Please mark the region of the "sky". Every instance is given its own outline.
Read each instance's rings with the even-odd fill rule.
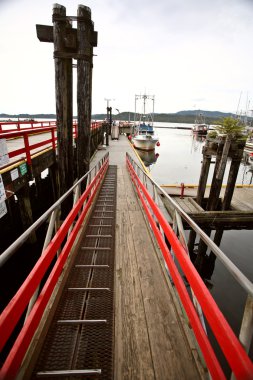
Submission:
[[[155,95],[155,112],[173,113],[178,111],[200,109],[204,110],[242,113],[253,108],[253,51],[252,47],[253,31],[253,0],[87,0],[83,2],[72,0],[62,0],[59,4],[64,5],[68,16],[77,15],[78,3],[90,7],[95,29],[98,33],[98,45],[94,50],[92,113],[105,113],[108,99],[113,113],[128,111],[134,111],[135,94],[144,94]],[[0,85],[0,113],[18,114],[23,113],[55,113],[55,94],[53,44],[40,42],[36,35],[35,24],[52,25],[52,12],[53,2],[46,0],[0,0]],[[76,70],[73,69],[74,81],[73,92],[76,93]],[[76,96],[74,95],[73,111],[76,115]]]

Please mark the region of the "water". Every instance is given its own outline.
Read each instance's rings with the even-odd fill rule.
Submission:
[[[201,137],[193,136],[190,129],[181,129],[184,128],[191,128],[191,124],[159,123],[154,124],[160,128],[155,129],[159,136],[160,142],[160,147],[155,149],[159,156],[155,164],[150,168],[153,178],[160,184],[181,184],[182,182],[186,184],[198,184],[201,167],[202,155],[202,148],[205,143],[205,138]],[[237,179],[237,184],[251,184],[253,173],[253,166],[242,163],[240,167]],[[208,180],[210,185],[213,172],[214,165],[211,165]],[[226,184],[229,167],[228,165],[224,178],[224,182]]]
[[[159,136],[160,146],[155,149],[159,156],[154,164],[150,166],[152,178],[159,184],[180,184],[183,182],[186,184],[198,184],[201,166],[202,156],[202,148],[205,143],[205,138],[196,139],[192,134],[191,130],[181,129],[185,127],[192,127],[188,124],[156,123],[159,127],[156,131]],[[224,267],[222,263],[217,259],[215,264],[215,268],[211,278],[211,286],[210,291],[224,315],[238,337],[246,298],[246,294]],[[232,230],[224,232],[220,247],[222,250],[239,269],[253,282],[253,256],[252,231],[246,230]],[[252,181],[252,167],[242,161],[237,178],[237,184],[250,184]],[[210,174],[207,182],[210,184],[214,165],[211,165]],[[225,175],[224,182],[226,182],[228,169]],[[253,348],[252,346],[250,356],[253,357]]]

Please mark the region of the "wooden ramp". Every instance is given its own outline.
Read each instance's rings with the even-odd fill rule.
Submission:
[[[25,376],[20,378],[53,378],[57,375],[63,379],[76,378],[128,380],[171,379],[193,379],[206,378],[207,372],[199,356],[196,343],[172,285],[168,278],[160,252],[153,238],[127,171],[125,153],[133,150],[125,137],[120,137],[120,140],[110,141],[110,163],[115,173],[114,187],[117,177],[116,201],[116,221],[115,242],[111,233],[109,242],[115,253],[114,266],[114,286],[101,282],[94,284],[95,275],[85,276],[86,272],[93,271],[98,275],[98,279],[107,279],[101,275],[109,269],[103,268],[93,268],[93,264],[107,264],[103,262],[83,262],[83,256],[90,252],[100,257],[104,250],[109,250],[108,246],[103,248],[89,241],[83,241],[80,247],[76,247],[77,255],[72,258],[79,261],[72,266],[74,271],[81,271],[80,277],[75,272],[66,279],[66,288],[63,292],[67,297],[68,302],[59,301],[59,311],[55,313],[49,331],[41,330],[41,338],[45,341],[40,343],[40,338],[36,339],[43,348],[34,345],[34,359],[30,353],[20,373],[29,373],[35,368],[32,377]],[[100,212],[102,219],[115,218],[105,203],[104,197],[111,197],[112,181],[106,178],[97,201],[90,219],[96,219],[96,227],[92,221],[91,230],[84,230],[85,234],[84,239],[108,239],[109,230],[103,230],[100,237],[94,228],[106,227],[102,221],[98,222]],[[97,323],[107,319],[101,291],[104,295],[108,289],[114,297],[110,307],[112,318],[110,338],[99,340],[99,330],[95,331],[93,340],[88,339],[94,327],[86,323],[93,319]],[[78,300],[82,291],[94,293],[90,298],[85,299],[85,307]],[[100,158],[106,151],[98,151],[92,162]],[[111,366],[106,373],[102,364],[107,361]],[[112,352],[108,354],[108,342],[112,342]],[[91,317],[87,310],[92,313],[97,311],[100,306],[99,312]],[[101,208],[101,201],[104,211],[98,211],[97,207]],[[67,328],[67,339],[63,329]],[[57,344],[51,343],[51,336]],[[101,328],[103,335],[105,323]],[[92,301],[90,309],[87,304]],[[45,322],[49,322],[49,318],[45,318]],[[99,301],[94,305],[95,298]],[[39,358],[36,366],[34,361]],[[97,368],[102,370],[99,375]],[[60,358],[56,364],[56,357]],[[86,367],[89,374],[85,374]],[[107,189],[103,188],[106,183]]]
[[[189,343],[181,317],[175,305],[172,286],[168,282],[164,271],[161,266],[161,260],[150,234],[141,209],[130,181],[129,175],[124,167],[118,167],[118,176],[116,234],[116,282],[115,287],[116,291],[115,312],[115,379],[196,379],[200,377],[194,357],[196,358],[196,347],[191,347]]]
[[[182,314],[173,288],[168,280],[159,251],[152,237],[127,171],[125,153],[129,152],[134,158],[135,154],[125,136],[120,136],[119,141],[109,141],[110,164],[117,165],[117,178],[116,243],[115,310],[115,361],[114,379],[197,379],[206,375],[200,362],[197,351],[195,341],[192,337],[191,331],[185,318]],[[104,152],[98,152],[94,160],[99,159]]]

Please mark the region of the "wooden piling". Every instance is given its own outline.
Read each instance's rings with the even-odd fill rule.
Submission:
[[[203,201],[206,188],[209,171],[211,160],[211,156],[209,155],[204,155],[203,160],[201,171],[198,188],[196,201],[201,207],[202,205],[202,201]]]
[[[33,219],[32,208],[30,199],[29,188],[29,184],[27,184],[21,188],[17,193],[18,201],[23,229],[23,231],[27,230],[33,223]],[[28,241],[31,245],[37,241],[36,234],[34,231],[29,237]]]
[[[239,168],[240,166],[241,161],[241,157],[233,159],[232,159],[226,188],[223,201],[222,204],[222,210],[228,210],[230,206],[234,191]]]
[[[217,179],[217,174],[219,170],[221,162],[223,149],[224,144],[222,144],[222,141],[220,141],[217,148],[216,159],[216,161],[212,180],[210,192],[206,208],[207,210],[212,211],[216,210],[218,205],[219,200],[219,196],[222,184],[223,176],[218,178]],[[223,174],[224,176],[224,171]]]
[[[78,8],[77,35],[78,49],[77,72],[77,99],[78,121],[78,136],[76,141],[77,153],[77,174],[78,178],[82,177],[89,169],[90,157],[90,135],[91,113],[91,61],[92,57],[91,34],[91,13],[90,8],[79,4]]]
[[[53,24],[54,46],[55,72],[56,109],[58,141],[58,160],[60,195],[64,194],[73,184],[73,141],[72,124],[73,120],[72,101],[72,88],[73,84],[72,75],[72,58],[67,54],[66,45],[66,36],[68,31],[71,27],[70,23],[65,19],[66,15],[66,8],[58,4],[54,4],[53,9]]]
[[[202,206],[202,201],[203,201],[207,183],[211,160],[211,156],[209,155],[203,154],[203,159],[200,176],[196,200],[199,205]],[[191,259],[195,258],[194,249],[196,236],[196,232],[193,230],[191,230],[189,236],[188,244],[188,248]]]
[[[224,198],[221,207],[223,211],[229,210],[234,190],[241,159],[243,154],[244,143],[242,141],[234,139],[228,134],[225,140],[222,136],[213,142],[207,140],[206,145],[203,150],[203,160],[197,197],[197,203],[202,204],[206,187],[206,182],[208,175],[210,161],[212,154],[216,156],[216,161],[212,181],[209,197],[206,208],[207,211],[217,211],[219,207],[219,198],[228,157],[232,159],[230,167],[229,175]],[[216,259],[212,251],[208,257],[206,253],[207,249],[206,245],[201,239],[198,245],[198,253],[194,263],[200,274],[205,278],[210,278]],[[192,258],[194,258],[193,251],[195,243],[196,233],[191,230],[188,243],[188,247]],[[214,238],[215,243],[219,245],[224,231],[221,229],[216,231]],[[211,229],[207,228],[205,232],[209,237],[211,233]]]

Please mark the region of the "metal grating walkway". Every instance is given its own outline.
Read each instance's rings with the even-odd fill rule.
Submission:
[[[116,201],[117,167],[110,165],[102,186],[73,266],[71,270],[53,320],[44,343],[32,376],[33,379],[42,378],[53,379],[57,377],[63,379],[113,379],[113,363],[114,301],[114,260]]]

